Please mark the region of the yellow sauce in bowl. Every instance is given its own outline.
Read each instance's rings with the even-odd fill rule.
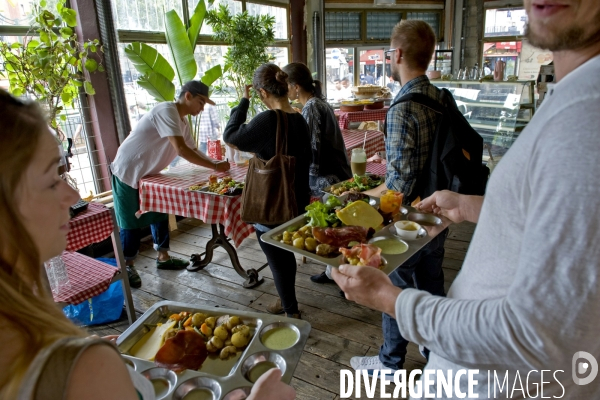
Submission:
[[[371,243],[380,248],[383,254],[402,254],[408,250],[408,246],[404,243],[400,241],[392,239],[386,239],[382,240],[379,240]]]
[[[279,327],[275,328],[268,331],[262,336],[262,341],[265,346],[270,349],[275,350],[283,350],[291,347],[297,342],[298,338],[297,332],[288,327],[284,326]]]

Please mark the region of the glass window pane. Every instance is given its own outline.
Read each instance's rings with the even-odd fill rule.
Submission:
[[[270,15],[275,17],[275,21],[274,30],[276,39],[288,39],[288,35],[287,12],[286,8],[280,7],[276,7],[264,5],[257,4],[247,3],[247,11],[249,15]]]
[[[432,28],[435,34],[437,39],[439,40],[440,32],[440,13],[434,12],[407,12],[407,20],[422,20],[428,23]]]
[[[497,62],[502,61],[506,62],[504,73],[505,78],[510,75],[518,75],[519,68],[518,70],[522,44],[521,40],[514,42],[504,42],[484,43],[484,73],[487,75],[493,74]]]
[[[391,61],[385,59],[384,49],[371,49],[367,50],[360,50],[359,53],[360,64],[357,72],[359,75],[359,83],[362,85],[376,85],[383,86],[388,83],[388,78],[391,74],[391,68],[390,70]]]
[[[28,26],[31,22],[31,16],[35,5],[39,4],[39,0],[35,1],[29,0],[9,0],[5,1],[0,1],[0,25],[7,25]],[[56,5],[59,0],[46,0],[47,4],[45,8],[51,12],[56,14]]]
[[[361,12],[325,12],[325,40],[329,41],[342,40],[361,40]]]
[[[328,100],[333,101],[337,101],[351,97],[351,93],[350,88],[353,84],[354,80],[354,48],[326,48],[326,92]]]
[[[504,8],[502,9],[490,9],[486,10],[485,27],[484,37],[524,35],[526,26],[527,18],[524,8]]]
[[[116,28],[126,30],[153,31],[157,31],[164,32],[164,12],[174,9],[182,19],[183,18],[182,5],[182,0],[158,0],[154,1],[138,0],[112,0],[113,11],[116,22]]]
[[[392,28],[401,20],[402,13],[397,13],[367,12],[367,39],[374,40],[389,40],[391,35]]]
[[[215,0],[212,6],[209,6],[207,0],[204,1],[207,3],[208,10],[218,9],[219,5],[223,5],[227,6],[230,11],[232,10],[233,14],[238,14],[242,12],[242,6],[241,1],[233,0]],[[213,33],[212,27],[208,25],[205,20],[201,29],[200,34],[205,35],[212,35]],[[190,18],[199,0],[188,0]]]

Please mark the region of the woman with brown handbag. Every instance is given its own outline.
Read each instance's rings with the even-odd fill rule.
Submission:
[[[287,197],[289,208],[293,209],[292,218],[303,212],[310,199],[309,176],[309,167],[311,156],[311,148],[308,127],[302,115],[295,112],[289,103],[287,96],[288,91],[287,76],[277,65],[269,63],[261,65],[254,73],[252,86],[247,86],[239,105],[233,109],[223,137],[226,143],[242,151],[254,153],[256,159],[251,160],[245,189],[242,217],[246,222],[258,222],[255,227],[259,243],[269,263],[280,299],[276,304],[267,307],[268,312],[277,314],[285,312],[288,317],[301,318],[295,293],[296,260],[294,254],[262,242],[260,238],[265,232],[281,223],[282,207],[281,197]],[[272,179],[271,187],[259,187],[258,175],[265,175],[263,170],[255,169],[254,165],[267,165],[278,157],[285,160],[287,168],[291,167],[291,174],[283,173],[281,184]],[[253,87],[269,110],[256,115],[249,123],[245,124],[250,103],[250,87]],[[281,187],[285,187],[290,184],[288,192],[281,194]],[[253,213],[262,205],[264,213]]]

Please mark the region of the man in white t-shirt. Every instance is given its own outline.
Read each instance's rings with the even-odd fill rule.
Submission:
[[[209,87],[199,81],[191,81],[182,86],[178,99],[174,102],[164,102],[157,105],[140,119],[136,127],[120,146],[115,159],[111,165],[114,206],[121,235],[121,240],[131,287],[141,287],[141,279],[133,267],[134,260],[139,250],[140,240],[140,229],[150,225],[155,249],[158,253],[157,269],[181,269],[188,265],[186,261],[168,255],[169,243],[168,218],[166,214],[150,212],[138,216],[139,206],[138,182],[144,176],[158,173],[170,164],[177,155],[190,162],[205,167],[212,168],[216,171],[226,171],[230,167],[228,162],[213,160],[197,150],[191,135],[187,120],[188,115],[197,116],[203,109],[205,104],[216,104],[208,98]]]
[[[548,93],[542,105],[491,175],[485,197],[460,195],[449,191],[436,192],[416,206],[424,211],[439,213],[456,222],[467,220],[478,224],[460,273],[444,299],[420,290],[395,288],[386,275],[374,268],[342,266],[331,274],[349,299],[384,312],[395,318],[402,336],[429,349],[431,353],[421,381],[423,393],[437,393],[436,398],[451,398],[472,393],[471,398],[539,398],[600,399],[600,379],[598,371],[600,316],[600,178],[597,159],[600,146],[600,92],[594,89],[600,86],[600,2],[596,0],[524,0],[528,16],[527,36],[532,46],[553,50],[557,83]],[[451,393],[440,389],[441,372],[453,383]]]

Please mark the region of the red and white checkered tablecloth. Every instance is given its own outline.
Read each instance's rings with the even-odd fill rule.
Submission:
[[[368,173],[375,174],[381,176],[385,176],[386,172],[386,164],[384,163],[377,163],[369,162],[367,163],[366,172]]]
[[[87,209],[70,220],[69,225],[69,231],[67,237],[67,245],[66,249],[69,251],[75,251],[94,243],[100,242],[110,236],[113,231],[113,222],[110,210],[102,204],[93,202],[89,204]]]
[[[367,131],[342,129],[342,134],[349,161],[351,158],[352,149],[362,147],[364,142],[365,144],[365,151],[368,158],[372,157],[377,151],[385,151],[385,145],[383,133],[379,131],[375,131],[369,130]],[[365,142],[365,132],[367,137]]]
[[[337,110],[335,110],[335,114],[340,118],[338,122],[341,129],[347,129],[350,122],[377,121],[384,121],[389,107],[383,107],[385,108],[374,110],[367,110],[352,112],[348,112]]]
[[[63,302],[71,304],[78,304],[92,297],[100,294],[107,290],[118,269],[112,266],[75,252],[65,251],[61,256],[67,268],[70,286],[69,288],[54,296],[55,302]]]
[[[247,166],[233,166],[229,171],[222,173],[216,173],[212,170],[191,164],[187,164],[170,169],[160,174],[145,177],[139,182],[140,204],[140,210],[144,212],[151,211],[190,217],[199,219],[209,224],[222,224],[225,229],[225,234],[232,239],[235,246],[239,246],[245,238],[249,236],[254,230],[253,226],[245,223],[241,219],[241,196],[221,196],[194,191],[189,191],[188,187],[202,182],[206,182],[211,174],[217,175],[219,177],[230,176],[237,181],[244,181],[247,173]]]

